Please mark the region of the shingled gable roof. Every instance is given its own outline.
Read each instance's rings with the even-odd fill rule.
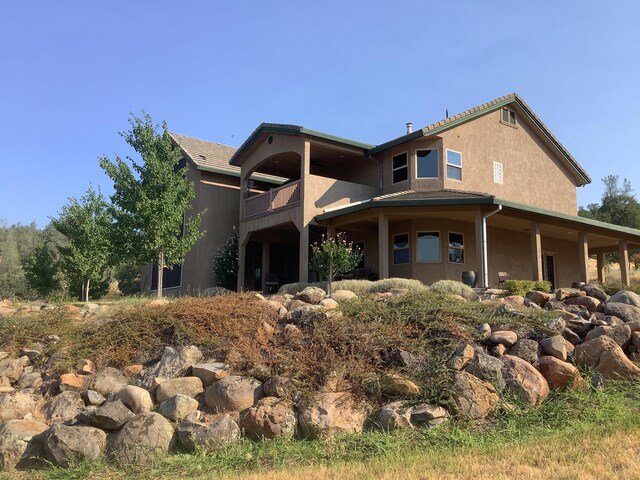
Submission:
[[[175,143],[199,170],[225,174],[237,177],[240,177],[240,168],[229,164],[229,161],[238,148],[214,142],[207,141],[171,132],[169,134]],[[271,175],[261,174],[254,174],[251,179],[266,181],[272,183],[281,184],[285,179]]]
[[[570,169],[575,172],[580,181],[579,185],[591,183],[591,178],[546,126],[518,94],[512,93],[448,118],[432,124],[408,134],[377,146],[369,150],[368,154],[375,154],[418,138],[432,136],[482,115],[514,103],[528,116],[531,122],[538,130],[542,136],[547,139],[551,146],[555,148]]]

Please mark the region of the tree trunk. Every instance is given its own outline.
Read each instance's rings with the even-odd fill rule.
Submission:
[[[164,257],[162,249],[158,256],[158,265],[157,278],[158,276],[157,285],[157,298],[162,298],[163,290],[163,277]]]
[[[333,262],[331,259],[329,266],[329,272],[327,286],[327,294],[330,295],[332,294],[332,290],[333,272]]]
[[[85,291],[85,302],[88,303],[89,303],[89,297],[90,283],[90,279],[87,279]]]

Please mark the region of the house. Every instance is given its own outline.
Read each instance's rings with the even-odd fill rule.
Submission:
[[[595,280],[589,278],[588,260],[591,255],[597,256],[599,282],[604,282],[604,253],[620,252],[623,283],[629,283],[628,249],[640,248],[640,231],[577,217],[576,189],[592,181],[585,171],[520,97],[513,93],[413,132],[409,123],[406,134],[380,145],[369,145],[293,125],[262,123],[231,157],[230,164],[241,171],[239,274],[238,289],[263,290],[268,273],[283,283],[313,279],[309,266],[310,245],[341,230],[364,251],[364,267],[381,278],[396,277],[416,278],[428,284],[441,279],[460,280],[464,271],[476,271],[482,287],[498,283],[498,272],[509,272],[511,278],[549,280],[555,286],[570,286],[573,282]],[[249,187],[252,176],[259,173],[287,179],[281,186],[259,193]]]

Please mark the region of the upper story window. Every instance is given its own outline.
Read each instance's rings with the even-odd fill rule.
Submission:
[[[416,152],[417,160],[417,178],[438,178],[438,150],[434,149],[430,149],[428,150],[419,150]]]
[[[392,183],[395,184],[404,181],[408,180],[408,169],[407,152],[397,155],[392,158]]]
[[[503,108],[501,112],[501,121],[504,123],[515,126],[516,124],[516,112],[507,108]]]
[[[451,150],[447,150],[447,178],[459,181],[462,181],[462,157],[461,153]]]
[[[503,163],[493,161],[493,172],[494,182],[499,184],[503,184]]]
[[[430,263],[435,263],[440,262],[440,232],[417,232],[417,237],[416,258],[417,262]]]
[[[393,235],[393,265],[404,264],[408,264],[410,256],[409,253],[409,234],[403,234]]]

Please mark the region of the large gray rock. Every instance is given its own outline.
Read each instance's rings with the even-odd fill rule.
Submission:
[[[489,337],[489,341],[496,344],[501,344],[507,346],[505,347],[510,347],[514,345],[518,339],[518,335],[512,331],[503,330],[501,331],[493,331]]]
[[[107,436],[105,432],[96,428],[85,426],[73,426],[55,425],[46,433],[44,441],[44,450],[47,458],[52,464],[63,467],[67,467],[71,464],[86,460],[96,460],[101,456],[105,449]]]
[[[264,396],[261,383],[254,378],[237,376],[230,376],[222,379],[211,385],[205,392],[205,404],[219,412],[234,411],[241,411],[254,405],[258,400]]]
[[[157,402],[161,403],[178,394],[186,395],[191,397],[195,397],[203,392],[203,384],[199,377],[178,377],[180,378],[175,378],[163,380],[157,388],[155,394]]]
[[[601,302],[605,302],[609,300],[609,296],[600,286],[592,284],[585,284],[580,286],[580,290],[585,292],[587,296],[595,298]]]
[[[506,355],[502,359],[504,364],[503,373],[507,389],[524,403],[534,406],[543,402],[548,395],[549,391],[548,383],[542,374],[529,363],[518,357]]]
[[[114,395],[118,393],[122,388],[128,384],[128,379],[123,373],[116,369],[111,367],[107,367],[95,375],[91,384],[91,389],[105,396]]]
[[[85,410],[85,405],[79,393],[72,391],[66,391],[54,397],[45,404],[42,410],[47,422],[51,425],[54,424],[67,422],[73,419]]]
[[[177,350],[167,345],[160,360],[154,365],[143,372],[142,377],[141,386],[148,389],[152,387],[155,378],[174,378],[184,375],[190,367],[197,364],[202,360],[203,356],[202,352],[195,346],[190,346]]]
[[[574,357],[576,362],[595,369],[603,379],[633,379],[640,378],[640,368],[628,359],[621,347],[611,338],[606,336],[600,336],[576,346],[574,353]]]
[[[221,362],[211,362],[207,363],[199,363],[191,367],[191,375],[200,378],[205,389],[214,383],[214,382],[230,375],[229,366]]]
[[[413,406],[405,406],[403,401],[397,401],[385,405],[380,409],[378,417],[382,429],[386,431],[391,431],[401,429],[430,428],[434,427],[442,423],[448,419],[449,415],[445,409],[436,405],[426,404],[421,404]]]
[[[11,420],[20,419],[29,413],[32,413],[35,409],[36,404],[33,393],[28,391],[12,391],[14,392],[0,393],[0,423]]]
[[[78,418],[82,423],[106,430],[118,430],[128,421],[134,417],[134,413],[129,410],[119,399],[114,401],[109,402],[94,410],[88,410],[82,413]]]
[[[158,407],[157,412],[159,413],[169,420],[176,422],[181,422],[198,410],[198,401],[187,395],[178,394],[166,400]]]
[[[565,301],[566,305],[575,305],[585,307],[588,311],[592,313],[596,311],[601,302],[596,298],[588,296],[584,296],[580,297],[570,297]]]
[[[127,385],[120,390],[116,396],[116,399],[120,400],[125,406],[135,414],[137,414],[151,411],[153,408],[153,402],[149,392],[143,388],[131,385]]]
[[[302,407],[298,416],[298,421],[302,435],[307,438],[327,437],[337,433],[358,433],[362,431],[366,415],[366,409],[357,403],[349,393],[343,392],[325,392],[317,394],[312,404]]]
[[[290,393],[291,387],[291,381],[289,378],[282,376],[272,376],[267,379],[263,384],[263,391],[265,396],[283,398],[287,397]]]
[[[202,448],[206,450],[213,450],[234,442],[239,440],[241,432],[237,424],[228,414],[224,414],[214,422],[210,424],[206,424],[187,420],[179,424],[177,428],[177,432],[179,440],[183,447],[189,451],[194,451],[198,448]]]
[[[475,357],[475,352],[473,346],[467,343],[464,343],[458,347],[452,356],[448,363],[450,367],[455,370],[461,370]]]
[[[600,336],[607,336],[611,338],[619,345],[623,348],[628,343],[631,337],[631,329],[627,324],[616,326],[599,326],[589,331],[585,337],[585,341],[588,341]]]
[[[567,361],[567,348],[566,341],[564,337],[560,335],[557,335],[543,339],[540,343],[540,346],[542,350],[546,355],[550,355],[563,361]]]
[[[81,397],[83,400],[86,406],[100,406],[106,401],[105,397],[101,394],[93,390],[85,390],[80,393]]]
[[[477,350],[474,358],[465,368],[465,370],[478,378],[491,384],[499,391],[503,390],[505,386],[502,370],[503,364],[501,359],[492,356]]]
[[[43,442],[45,438],[43,434],[49,427],[44,423],[32,420],[10,420],[0,426],[0,467],[4,470],[12,470],[16,468],[30,468],[40,465],[44,456]]]
[[[125,424],[115,436],[109,446],[109,453],[118,464],[123,465],[134,464],[138,466],[144,466],[149,465],[171,452],[175,448],[176,437],[173,425],[161,415],[154,412],[137,414]]]
[[[259,400],[255,406],[250,408],[242,415],[240,425],[248,437],[255,440],[260,440],[265,438],[270,439],[277,437],[281,437],[292,438],[296,429],[296,415],[293,409],[293,405],[291,401],[274,397],[266,397]]]
[[[607,302],[608,304],[613,303],[619,303],[631,305],[640,308],[640,295],[637,294],[631,291],[624,291],[624,290],[616,293],[609,298]]]
[[[607,315],[616,316],[620,318],[625,322],[640,321],[640,308],[632,304],[620,303],[612,302],[611,299],[607,303],[604,312]],[[611,297],[613,299],[615,295]]]
[[[453,388],[453,405],[459,415],[475,420],[481,419],[487,416],[493,408],[497,405],[499,398],[493,385],[478,378],[467,372],[463,371],[455,373]]]
[[[519,339],[509,350],[509,354],[515,356],[519,357],[532,364],[536,362],[539,358],[540,348],[537,341],[530,339]]]
[[[300,292],[296,294],[295,299],[300,300],[306,303],[313,304],[319,304],[321,300],[323,300],[327,293],[321,288],[309,286],[304,289]]]

